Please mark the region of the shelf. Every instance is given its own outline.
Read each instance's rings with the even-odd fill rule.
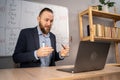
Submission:
[[[92,7],[89,7],[88,9],[80,13],[79,14],[80,28],[80,37],[81,41],[90,41],[95,42],[93,41],[100,42],[114,42],[115,44],[115,53],[116,63],[119,63],[120,65],[120,61],[119,48],[118,44],[120,43],[120,39],[119,38],[115,38],[103,37],[98,37],[94,36],[94,30],[95,32],[93,25],[94,21],[93,23],[93,18],[94,16],[97,17],[109,19],[112,19],[113,21],[113,26],[116,27],[116,22],[119,21],[120,21],[120,15],[118,14],[112,13],[102,12],[104,11],[93,10]],[[86,15],[88,16],[88,20],[90,29],[89,33],[90,31],[90,36],[84,36],[84,32],[83,21],[83,16],[87,16]]]
[[[90,10],[88,9],[79,14],[83,16],[84,15],[88,15],[89,13],[89,11],[91,11],[93,16],[105,18],[112,19],[118,21],[120,20],[120,15],[118,14],[111,13],[100,11],[95,10],[91,9]]]
[[[116,38],[112,38],[104,37],[94,37],[94,41],[101,41],[114,42],[120,42],[120,39]],[[88,37],[84,37],[80,40],[85,41],[90,41],[90,36],[86,36]]]

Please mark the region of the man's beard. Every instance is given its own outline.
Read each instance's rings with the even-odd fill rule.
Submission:
[[[48,29],[48,28],[44,26],[43,28],[43,26],[39,21],[39,25],[41,30],[43,34],[48,34],[49,33],[51,28]]]

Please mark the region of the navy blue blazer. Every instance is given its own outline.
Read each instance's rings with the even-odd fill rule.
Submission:
[[[19,37],[14,51],[12,58],[13,56],[13,61],[16,63],[20,63],[20,67],[36,67],[40,66],[41,63],[39,59],[38,61],[34,56],[34,51],[38,49],[39,49],[39,39],[37,27],[33,28],[29,28],[21,30],[20,35],[19,33]],[[59,57],[59,53],[57,53],[56,48],[56,38],[54,34],[50,32],[50,35],[51,45],[54,49],[54,51],[52,53],[52,57],[50,61],[51,61],[49,65],[50,66],[55,66],[55,61],[61,60]]]

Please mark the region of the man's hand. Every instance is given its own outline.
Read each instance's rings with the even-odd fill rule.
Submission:
[[[68,46],[63,46],[62,44],[63,47],[61,51],[60,50],[60,55],[63,57],[68,56],[69,48]]]
[[[42,47],[38,49],[36,53],[37,55],[37,57],[44,57],[50,55],[54,49],[51,47]]]

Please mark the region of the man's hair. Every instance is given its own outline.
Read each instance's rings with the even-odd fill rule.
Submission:
[[[45,11],[47,11],[53,13],[52,9],[48,8],[44,8],[40,11],[39,16]]]

